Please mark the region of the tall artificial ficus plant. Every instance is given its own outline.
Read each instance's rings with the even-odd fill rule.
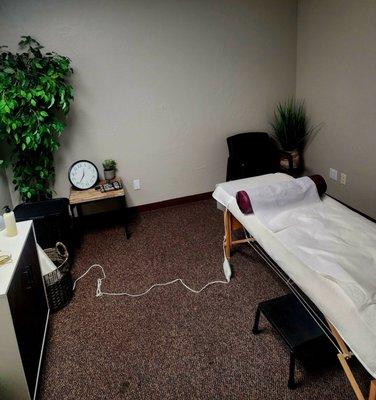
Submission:
[[[53,155],[59,148],[58,140],[65,127],[65,117],[70,108],[70,104],[73,99],[73,89],[68,79],[73,71],[70,65],[70,59],[53,52],[42,53],[43,46],[30,36],[22,36],[18,46],[23,50],[19,53],[13,53],[7,50],[5,45],[0,47],[0,143],[8,145],[9,151],[8,156],[0,160],[0,165],[6,167],[10,164],[13,169],[13,182],[23,201],[36,201],[51,198],[53,193],[51,186],[54,180],[55,172],[53,161]]]

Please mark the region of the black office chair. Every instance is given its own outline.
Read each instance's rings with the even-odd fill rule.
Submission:
[[[227,174],[226,179],[227,181],[239,179],[281,171],[280,163],[281,153],[274,139],[264,132],[248,132],[234,135],[227,138],[229,153],[227,168]],[[290,154],[284,152],[284,156],[288,158],[290,170],[292,169],[293,161]]]

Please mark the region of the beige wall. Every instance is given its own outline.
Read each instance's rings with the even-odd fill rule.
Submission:
[[[8,181],[6,174],[4,170],[0,168],[0,215],[4,214],[3,213],[3,207],[7,205],[12,206],[12,201],[11,199]],[[4,155],[4,154],[6,150],[4,145],[0,143],[0,159],[3,159]]]
[[[307,151],[306,161],[309,168],[328,177],[329,188],[329,193],[350,205],[376,218],[376,44],[376,2],[372,0],[301,0],[298,9],[297,95],[306,99],[307,107],[315,122],[323,122],[324,126]],[[330,166],[347,174],[347,185],[329,180],[328,176]]]
[[[0,170],[0,215],[4,214],[3,213],[3,207],[7,205],[12,206],[11,201],[10,194],[8,186],[8,183],[4,172]]]
[[[141,191],[129,190],[130,205],[143,204],[212,190],[216,183],[224,180],[227,154],[225,139],[230,134],[248,130],[268,130],[268,120],[276,102],[295,92],[296,42],[296,0],[267,0],[221,1],[216,0],[178,1],[166,0],[100,1],[2,0],[0,4],[0,41],[14,48],[21,34],[32,34],[47,47],[71,58],[75,72],[73,83],[76,90],[76,99],[69,117],[69,126],[62,139],[62,146],[56,158],[57,179],[56,188],[58,195],[66,196],[68,192],[67,170],[71,163],[80,158],[94,161],[99,166],[104,157],[118,160],[120,174],[128,183],[137,178],[141,179]]]

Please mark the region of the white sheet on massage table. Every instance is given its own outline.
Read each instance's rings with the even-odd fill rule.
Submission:
[[[285,174],[277,173],[218,184],[213,194],[214,199],[228,208],[233,216],[238,219],[269,255],[305,293],[316,305],[336,328],[355,355],[372,376],[376,378],[376,335],[363,320],[355,306],[342,289],[335,283],[323,277],[308,267],[294,255],[284,247],[272,232],[265,228],[253,214],[243,215],[236,203],[235,196],[237,191],[244,189],[245,185],[251,182],[255,184],[272,183],[293,178]],[[323,201],[329,204],[334,204],[344,209],[344,219],[349,210],[330,197],[324,196]],[[376,320],[376,310],[373,316]]]

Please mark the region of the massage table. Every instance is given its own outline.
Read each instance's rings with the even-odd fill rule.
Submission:
[[[244,215],[240,210],[235,199],[236,193],[249,185],[271,184],[285,180],[295,179],[285,174],[278,173],[231,181],[218,184],[213,194],[214,199],[221,204],[224,211],[224,249],[226,257],[230,259],[231,251],[235,245],[249,243],[279,275],[302,301],[306,308],[324,330],[330,333],[330,338],[338,351],[338,358],[358,400],[366,400],[357,382],[348,362],[351,357],[355,356],[372,376],[368,400],[376,400],[376,330],[372,328],[345,292],[338,284],[317,273],[310,268],[277,238],[279,237],[264,226],[254,214]],[[344,221],[354,218],[362,218],[360,222],[374,224],[325,194],[322,199],[324,206],[336,211]],[[234,239],[233,232],[239,229],[244,229],[248,237],[241,239]],[[376,322],[376,308],[371,307],[367,315]],[[336,221],[328,221],[328,223],[336,223]],[[361,233],[354,232],[354,236]]]

